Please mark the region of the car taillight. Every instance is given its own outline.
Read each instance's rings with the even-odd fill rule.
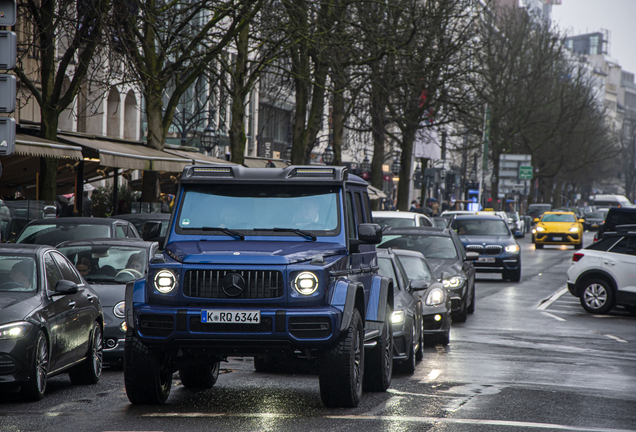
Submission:
[[[581,260],[584,256],[584,254],[582,253],[575,253],[573,256],[572,260],[573,262],[577,262]]]

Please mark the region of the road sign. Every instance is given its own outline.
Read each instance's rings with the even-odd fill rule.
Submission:
[[[533,167],[531,166],[520,166],[519,169],[519,179],[532,179],[533,177]]]
[[[524,184],[513,184],[512,187],[513,190],[523,190],[525,186]]]

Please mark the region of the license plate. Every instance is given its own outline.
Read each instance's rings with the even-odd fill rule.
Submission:
[[[479,263],[495,263],[495,258],[493,257],[479,257],[477,261]]]
[[[553,237],[552,240],[555,241],[562,241],[562,237]]]
[[[258,324],[260,323],[260,311],[248,310],[201,310],[201,323],[235,323]]]

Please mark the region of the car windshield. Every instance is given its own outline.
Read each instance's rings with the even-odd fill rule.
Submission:
[[[491,236],[504,236],[511,235],[506,224],[503,220],[485,219],[462,219],[460,220],[456,219],[453,223],[453,228],[456,229],[459,235]]]
[[[106,238],[111,237],[110,226],[98,224],[83,224],[70,223],[66,224],[42,224],[27,226],[17,239],[16,243],[39,244],[54,246],[62,242],[72,240],[82,240],[96,238]]]
[[[515,221],[519,220],[518,214],[515,212],[508,212],[507,214],[508,218],[509,218]]]
[[[37,289],[37,270],[36,261],[33,256],[27,255],[14,255],[4,254],[0,256],[0,286],[0,293],[5,292],[35,292]]]
[[[397,255],[405,270],[407,275],[410,280],[418,280],[431,281],[434,279],[432,273],[425,260],[420,257],[416,256],[403,255],[397,254]]]
[[[588,218],[601,219],[605,219],[605,218],[607,214],[607,210],[605,211],[596,211],[589,213],[585,214],[584,218],[585,217]]]
[[[433,221],[433,225],[436,227],[442,228],[446,228],[448,225],[448,219],[444,218],[434,218]]]
[[[451,237],[430,235],[432,236],[414,235],[400,235],[396,236],[390,235],[384,236],[384,241],[377,246],[379,247],[412,250],[422,253],[426,258],[437,259],[457,259],[457,252]]]
[[[544,214],[541,221],[544,222],[557,222],[572,223],[576,222],[576,217],[572,214]]]
[[[226,230],[259,231],[258,235],[281,235],[277,228],[308,231],[321,236],[336,236],[340,233],[338,195],[339,188],[325,186],[253,184],[233,184],[231,185],[194,185],[185,189],[176,229],[179,234],[188,234],[192,231],[212,232],[216,235],[219,230],[210,230],[221,228]]]
[[[127,246],[88,245],[84,246],[76,246],[60,247],[59,249],[76,267],[88,283],[122,283],[141,278],[145,275],[148,265],[148,253],[146,249],[141,247]]]
[[[415,222],[414,218],[399,218],[385,217],[381,217],[373,216],[373,222],[379,224],[382,228],[387,227],[411,227],[415,226]]]

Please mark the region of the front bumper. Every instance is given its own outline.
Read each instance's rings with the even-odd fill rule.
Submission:
[[[201,348],[213,350],[218,356],[248,356],[272,354],[292,351],[296,349],[313,349],[326,347],[332,345],[339,335],[342,312],[335,307],[313,308],[276,309],[269,306],[258,309],[253,307],[227,307],[223,309],[260,310],[261,319],[259,324],[234,323],[201,323],[201,311],[221,309],[217,307],[197,308],[188,307],[176,308],[144,305],[135,308],[135,331],[146,345],[150,345],[184,349]]]
[[[534,244],[553,245],[576,245],[582,243],[582,237],[580,233],[573,233],[537,232],[534,237]]]
[[[30,377],[30,372],[35,349],[35,339],[37,335],[37,329],[33,328],[24,338],[13,340],[0,340],[0,385],[19,385],[28,381]]]
[[[485,273],[501,273],[505,271],[519,269],[521,262],[519,254],[504,253],[494,256],[483,255],[478,259],[487,259],[491,262],[487,262],[476,260],[473,264],[476,272]]]
[[[122,328],[122,324],[126,321],[122,318],[118,318],[111,313],[105,311],[104,316],[105,321],[104,332],[104,336],[103,353],[105,362],[114,362],[119,363],[123,361],[125,340],[125,327]]]
[[[405,329],[406,323],[406,319],[404,322],[397,324],[392,324],[393,336],[393,360],[404,360],[408,358],[408,349],[412,343],[412,328],[409,328],[408,333]]]
[[[451,311],[450,306],[446,304],[442,304],[437,306],[424,306],[422,313],[424,332],[425,335],[435,335],[447,333],[451,325],[451,319],[450,315]]]

